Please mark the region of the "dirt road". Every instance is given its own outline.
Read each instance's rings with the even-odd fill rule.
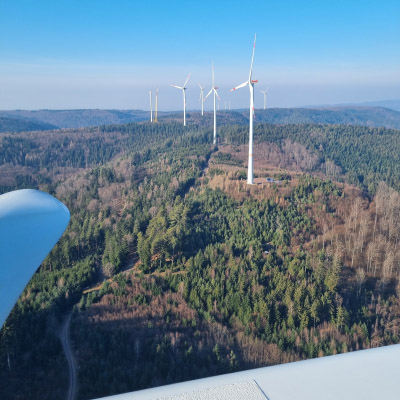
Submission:
[[[77,382],[76,373],[76,362],[71,348],[69,334],[69,329],[71,317],[71,312],[65,318],[60,333],[60,338],[63,349],[67,359],[69,372],[69,380],[68,391],[66,399],[69,400],[74,400],[76,397]]]

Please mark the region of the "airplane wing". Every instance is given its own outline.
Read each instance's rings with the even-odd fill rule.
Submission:
[[[69,211],[65,205],[50,195],[46,193],[30,189],[24,189],[0,195],[0,327],[2,326],[29,280],[56,243],[68,225],[70,215]]]
[[[240,400],[351,400],[358,399],[369,400],[386,399],[400,399],[400,388],[398,384],[398,376],[400,368],[400,345],[390,346],[354,352],[245,371],[150,389],[114,396],[106,398],[110,400],[206,400],[214,399],[223,400]]]

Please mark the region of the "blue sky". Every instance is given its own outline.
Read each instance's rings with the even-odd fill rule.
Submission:
[[[253,76],[260,82],[256,91],[256,106],[262,107],[262,96],[259,90],[269,87],[268,105],[281,107],[314,104],[331,104],[400,98],[400,2],[390,0],[262,1],[258,2],[232,1],[176,1],[170,2],[150,1],[142,2],[122,0],[107,1],[80,0],[0,0],[0,109],[79,108],[148,108],[148,90],[160,87],[159,105],[162,110],[181,109],[181,94],[169,84],[183,84],[188,73],[192,73],[187,93],[189,109],[199,108],[197,81],[209,88],[211,77],[211,60],[215,63],[216,83],[220,86],[221,108],[230,100],[232,107],[248,107],[248,92],[245,88],[230,95],[228,89],[247,80],[254,34],[258,32]],[[205,106],[211,109],[211,101]]]

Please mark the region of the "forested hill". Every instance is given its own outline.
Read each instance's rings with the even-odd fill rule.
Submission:
[[[323,108],[273,108],[265,110],[257,109],[255,113],[255,123],[281,124],[313,124],[356,125],[374,127],[383,127],[400,129],[400,112],[381,107],[352,107]],[[38,124],[40,130],[40,124],[44,124],[42,129],[65,128],[74,128],[115,124],[124,124],[128,123],[146,121],[150,118],[149,111],[135,110],[102,110],[89,109],[85,110],[49,110],[27,111],[22,110],[8,111],[0,111],[0,117],[14,118],[22,121],[18,123],[23,126],[25,119],[26,129],[14,129],[16,122],[11,122],[9,128],[4,122],[1,131],[32,130],[28,124]],[[248,124],[249,110],[222,110],[217,112],[218,124],[223,125],[237,124],[242,125]],[[208,111],[203,118],[199,111],[190,111],[187,115],[188,123],[206,126],[212,123],[213,113]],[[158,119],[165,122],[182,122],[182,112],[176,112],[158,112]],[[49,124],[53,128],[48,128]]]
[[[46,123],[38,121],[27,120],[23,119],[3,117],[0,116],[0,132],[19,132],[34,131],[43,130],[56,129],[57,127],[53,125]]]
[[[256,145],[254,153],[257,160],[264,162],[270,162],[274,165],[284,168],[323,173],[335,179],[344,179],[348,182],[358,186],[368,193],[375,193],[378,183],[383,180],[397,190],[400,190],[400,130],[381,128],[371,128],[359,126],[341,126],[301,124],[297,125],[281,125],[256,124],[254,129]],[[238,144],[246,144],[248,139],[248,128],[244,126],[221,127],[222,136],[227,143]]]
[[[351,107],[360,106],[362,107],[367,106],[378,107],[382,107],[398,111],[400,111],[400,100],[398,99],[394,99],[390,100],[372,101],[359,103],[345,104],[341,104],[337,106],[353,106]]]
[[[255,109],[255,123],[265,123],[278,125],[295,124],[312,124],[335,125],[354,125],[372,127],[385,127],[389,128],[400,129],[400,111],[397,111],[381,107],[352,107],[315,108],[270,108],[265,110],[259,109]],[[217,120],[219,125],[228,125],[233,124],[244,125],[248,125],[249,114],[249,110],[222,110],[217,112]],[[208,125],[212,122],[213,116],[213,112],[206,112],[204,118],[197,112],[189,112],[187,116],[188,123],[193,123],[201,125]],[[182,119],[182,113],[164,116],[164,120],[177,121]]]
[[[182,126],[182,122],[140,123],[84,129],[0,134],[0,193],[27,186],[48,191],[66,204],[72,213],[68,229],[31,280],[0,333],[0,399],[64,399],[67,387],[68,370],[58,337],[60,322],[72,311],[70,335],[78,367],[78,396],[81,400],[251,368],[391,344],[400,343],[400,193],[400,130],[340,125],[255,125],[254,168],[256,185],[246,185],[248,126],[227,124],[218,130],[221,139],[217,149],[212,144],[212,124]]]
[[[79,109],[77,110],[42,110],[32,111],[24,110],[0,111],[0,117],[4,117],[32,121],[38,123],[50,124],[59,128],[75,128],[93,126],[112,124],[121,124],[146,120],[149,118],[149,112],[138,110],[111,110],[89,109]]]
[[[302,124],[306,123],[311,124],[359,125],[373,127],[383,127],[400,129],[400,112],[386,108],[380,107],[337,107],[333,108],[311,108],[275,108],[264,110],[256,110],[256,122],[263,122],[273,124]],[[248,113],[247,111],[242,114],[248,118]]]

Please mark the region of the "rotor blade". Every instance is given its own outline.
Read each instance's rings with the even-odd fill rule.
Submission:
[[[249,84],[249,81],[247,81],[243,83],[232,89],[230,90],[233,91],[246,86]]]
[[[254,56],[255,51],[256,39],[256,33],[255,35],[253,49],[252,59],[251,64],[249,76],[249,81],[251,81],[252,73],[253,66]]]
[[[212,93],[213,89],[210,89],[210,90],[206,96],[203,100],[203,102],[207,99],[210,94]]]
[[[214,69],[213,61],[212,63],[212,87],[216,86],[215,85]]]
[[[190,72],[183,86],[185,88],[187,83],[188,83],[191,73]]]
[[[216,89],[215,88],[213,89],[219,101],[220,100],[221,100],[218,94]]]
[[[183,90],[183,87],[182,87],[175,85],[171,85],[171,87],[173,87]]]
[[[204,89],[198,81],[198,84],[201,90],[203,90]]]

